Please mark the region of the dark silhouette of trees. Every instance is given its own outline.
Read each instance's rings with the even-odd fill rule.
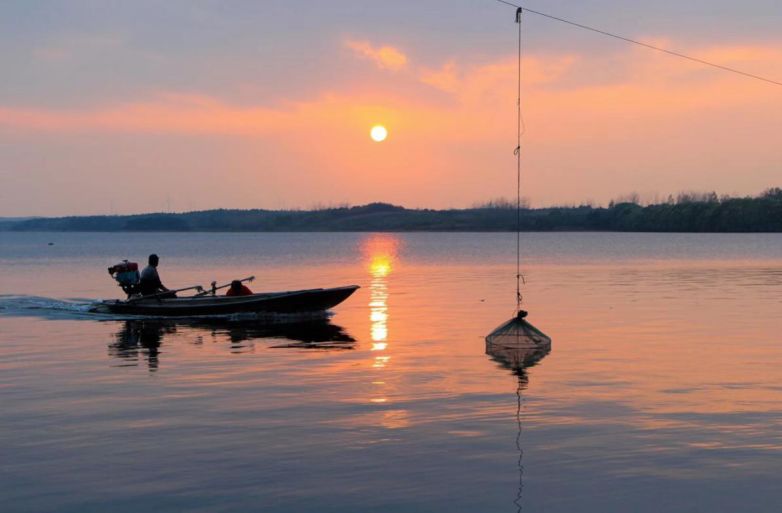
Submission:
[[[495,200],[472,208],[444,210],[409,209],[385,203],[375,203],[359,206],[320,207],[313,210],[217,210],[183,213],[162,213],[122,216],[98,216],[4,220],[0,225],[0,230],[33,231],[329,231],[515,231],[517,221],[515,203],[505,200]],[[715,193],[681,193],[661,203],[641,205],[637,193],[611,202],[607,208],[588,205],[531,209],[523,204],[520,219],[521,229],[525,231],[593,231],[690,232],[782,232],[782,189],[775,186],[757,196],[740,198],[720,197]]]

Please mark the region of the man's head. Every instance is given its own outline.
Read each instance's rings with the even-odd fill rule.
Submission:
[[[233,280],[231,283],[230,289],[236,292],[240,292],[242,289],[242,285],[241,281],[237,280]]]
[[[148,260],[149,265],[156,268],[159,262],[159,258],[158,255],[154,254],[150,254]]]

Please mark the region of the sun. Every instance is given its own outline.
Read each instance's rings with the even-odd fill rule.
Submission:
[[[372,139],[376,142],[381,142],[385,140],[388,135],[388,131],[384,126],[380,125],[376,125],[371,128],[370,135]]]

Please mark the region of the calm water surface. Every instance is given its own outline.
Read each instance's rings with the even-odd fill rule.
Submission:
[[[322,512],[778,512],[782,505],[782,236],[770,235],[524,234],[525,303],[534,324],[553,338],[553,350],[535,366],[517,373],[485,353],[484,336],[513,314],[515,238],[514,234],[0,234],[0,494],[3,512],[205,511]],[[358,284],[363,288],[337,309],[331,322],[308,327],[268,327],[231,322],[183,323],[97,318],[83,312],[86,299],[120,297],[105,269],[123,257],[141,261],[152,251],[161,254],[161,275],[169,287],[202,284],[255,274],[254,290],[277,290]]]

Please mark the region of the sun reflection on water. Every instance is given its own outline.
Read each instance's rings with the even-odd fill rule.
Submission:
[[[371,350],[374,354],[372,361],[372,367],[376,369],[383,369],[391,362],[391,356],[388,352],[389,348],[389,310],[388,301],[389,297],[388,280],[393,270],[399,240],[393,236],[383,235],[376,235],[366,240],[361,247],[368,261],[368,269],[370,276],[370,299],[369,303],[370,335],[372,342]],[[384,382],[376,380],[378,397],[371,399],[372,404],[385,404],[388,400],[383,394]]]
[[[370,285],[370,304],[371,338],[374,343],[372,350],[384,350],[387,348],[388,330],[388,307],[387,303],[388,297],[387,278],[391,271],[391,263],[390,256],[385,254],[376,254],[371,256],[370,271],[372,278]]]

